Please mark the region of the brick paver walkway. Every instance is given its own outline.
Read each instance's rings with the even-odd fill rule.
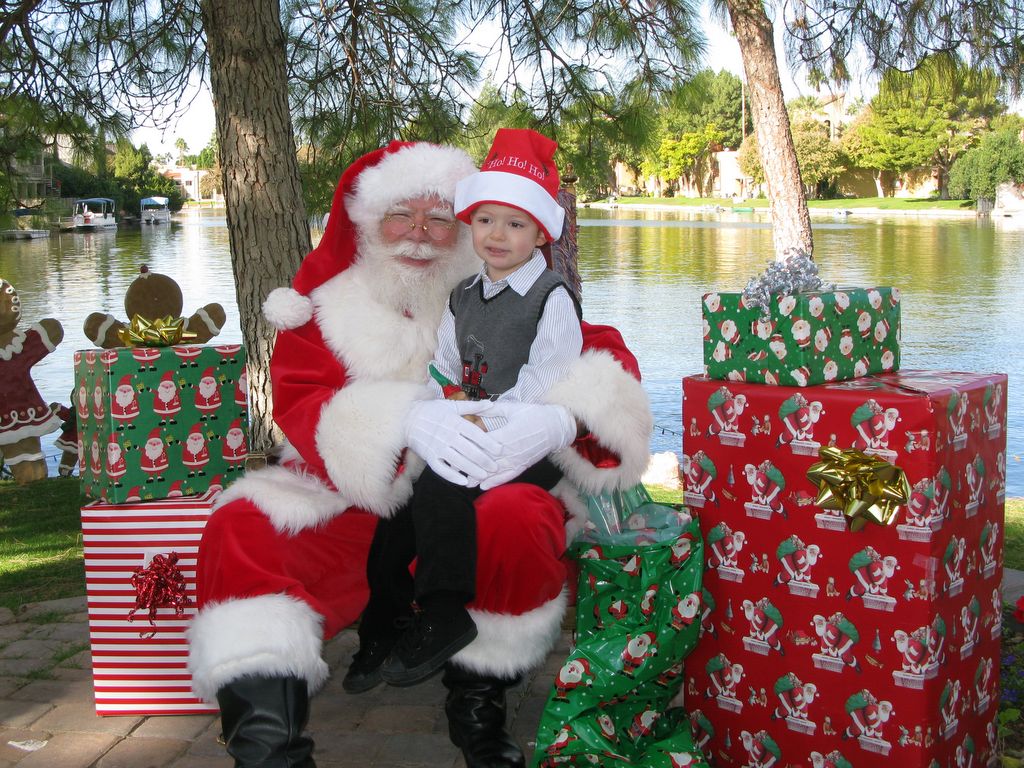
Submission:
[[[214,716],[99,717],[94,712],[85,597],[30,605],[17,615],[0,608],[0,768],[231,768],[232,764],[218,740],[219,720]],[[446,693],[438,677],[414,688],[397,689],[384,686],[354,697],[343,692],[339,683],[357,642],[353,630],[346,630],[328,644],[324,654],[335,675],[314,699],[309,730],[317,745],[315,756],[319,768],[462,768],[464,761],[449,741],[442,705]],[[543,667],[509,694],[512,729],[529,757],[535,732],[551,681],[569,650],[569,636],[565,632]],[[1024,571],[1006,571],[1003,584],[1003,596],[1008,602],[1024,595]]]

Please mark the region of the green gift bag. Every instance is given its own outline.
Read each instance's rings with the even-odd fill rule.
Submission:
[[[697,643],[703,611],[702,584],[704,553],[699,525],[686,508],[654,503],[641,484],[629,490],[587,497],[588,515],[583,531],[568,550],[579,566],[576,644],[555,679],[540,721],[533,763],[534,767],[640,765],[649,768],[707,765],[692,741],[688,716],[680,707],[669,707],[683,683],[683,661]]]

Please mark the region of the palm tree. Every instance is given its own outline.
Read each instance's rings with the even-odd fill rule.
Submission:
[[[175,142],[174,146],[178,151],[178,165],[181,166],[184,164],[184,155],[188,150],[188,146],[184,139],[180,137],[178,137]]]

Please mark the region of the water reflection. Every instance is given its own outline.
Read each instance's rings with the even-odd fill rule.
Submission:
[[[1019,309],[1024,299],[1024,228],[1002,221],[950,220],[921,217],[871,216],[855,213],[847,221],[814,221],[816,256],[824,277],[842,285],[895,285],[903,290],[903,357],[905,367],[1010,373],[1008,494],[1024,497],[1024,415],[1015,398],[1019,378],[1024,374],[1024,326]],[[710,290],[741,290],[748,278],[763,269],[772,247],[771,231],[763,214],[687,211],[639,211],[620,208],[609,212],[581,209],[579,237],[585,313],[590,321],[617,325],[638,356],[655,411],[655,422],[667,431],[653,434],[652,449],[679,451],[681,406],[680,377],[702,370],[700,296]],[[175,277],[183,286],[185,315],[210,302],[221,302],[229,316],[221,340],[241,341],[224,216],[205,211],[177,217],[172,227],[123,228],[115,232],[53,234],[50,239],[0,242],[0,275],[11,281],[21,293],[26,325],[49,315],[64,323],[66,341],[32,370],[45,399],[66,401],[71,388],[71,352],[90,346],[81,329],[86,315],[99,309],[122,317],[124,292],[142,264]]]

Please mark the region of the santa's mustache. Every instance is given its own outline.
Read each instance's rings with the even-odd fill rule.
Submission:
[[[432,260],[437,259],[441,252],[438,248],[431,244],[422,242],[421,243],[404,241],[393,245],[388,255],[392,257],[401,257],[422,260]]]

